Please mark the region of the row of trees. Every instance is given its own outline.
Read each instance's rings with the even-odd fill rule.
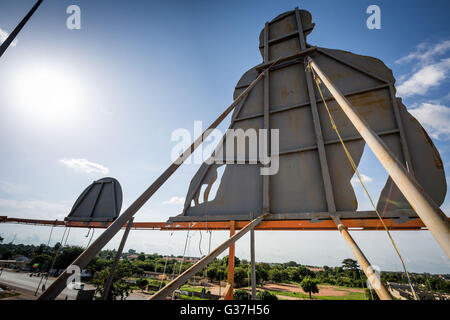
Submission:
[[[312,293],[319,293],[318,285],[318,281],[309,276],[305,276],[300,283],[300,285],[305,292],[309,293],[310,300],[312,297]],[[262,291],[259,291],[255,297],[259,300],[278,300],[277,296],[266,290]],[[236,300],[250,300],[250,293],[244,290],[237,290],[234,292],[233,299]]]
[[[305,279],[311,279],[318,283],[351,287],[365,287],[366,278],[355,260],[345,259],[341,266],[335,267],[325,266],[312,271],[307,266],[301,265],[293,261],[276,264],[256,263],[256,283],[261,284],[268,281],[278,283],[288,282],[300,283]],[[31,265],[38,265],[35,271],[48,272],[53,264],[53,269],[66,269],[84,249],[76,246],[62,247],[59,242],[55,246],[49,247],[43,244],[38,246],[18,244],[0,244],[0,259],[9,260],[15,255],[23,255],[31,258]],[[122,270],[119,275],[123,278],[134,276],[142,277],[146,271],[170,274],[179,274],[193,265],[187,258],[182,261],[175,256],[167,257],[156,254],[137,253],[132,249],[127,253],[123,253],[123,259],[119,265]],[[97,285],[109,274],[109,269],[116,254],[116,250],[103,250],[91,262],[86,268],[94,277]],[[437,276],[426,274],[411,274],[413,283],[422,285],[428,290],[450,293],[450,281]],[[221,259],[216,259],[196,275],[205,277],[213,281],[223,281],[227,279],[228,255]],[[250,262],[236,257],[234,279],[236,288],[250,285]],[[381,278],[383,282],[407,283],[407,279],[402,272],[381,272]],[[118,286],[127,290],[118,290],[126,296],[128,288],[124,282],[118,282]],[[136,259],[127,259],[131,255],[137,255]],[[116,297],[123,297],[120,293]]]
[[[311,271],[308,267],[300,265],[293,261],[287,263],[271,265],[267,263],[258,263],[255,265],[256,281],[258,285],[268,281],[279,283],[288,282],[295,282],[300,283],[304,278],[308,277],[313,279],[318,283],[325,283],[335,285],[354,287],[363,287],[366,279],[359,268],[357,262],[351,259],[345,259],[340,267],[331,268],[326,266],[322,270],[316,271]],[[225,279],[227,274],[227,262],[228,256],[221,260],[217,259],[208,266],[207,273],[207,277],[211,280],[218,280]],[[235,272],[234,277],[236,286],[245,285],[248,280],[248,274],[250,271],[250,266],[249,261],[236,259],[235,264]]]

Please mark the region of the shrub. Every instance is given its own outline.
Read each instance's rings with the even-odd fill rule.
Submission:
[[[257,294],[257,298],[258,300],[262,300],[269,301],[278,300],[277,296],[273,294],[268,291],[264,291],[262,292],[258,292]]]
[[[235,290],[233,295],[233,299],[236,300],[250,300],[249,293],[247,291],[243,290]]]

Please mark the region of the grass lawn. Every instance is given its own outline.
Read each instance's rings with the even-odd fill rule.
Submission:
[[[20,295],[20,293],[13,291],[3,291],[1,292],[0,293],[0,299],[8,298],[9,297],[16,296]]]
[[[315,294],[312,295],[312,299],[321,300],[367,300],[363,292],[348,292],[348,294],[344,296],[322,296]],[[277,291],[269,290],[270,293],[280,296],[286,296],[307,299],[309,299],[309,295],[307,294],[296,292]],[[340,291],[346,291],[342,289],[341,289]]]
[[[209,299],[205,299],[198,297],[194,297],[185,295],[181,295],[181,299],[184,300],[207,300]]]
[[[190,291],[201,292],[203,288],[204,287],[197,287],[191,286],[187,284],[184,285],[179,288],[181,290]]]
[[[266,290],[268,291],[272,294],[279,296],[285,296],[299,298],[308,298],[309,300],[309,296],[310,295],[297,292],[296,293],[294,292],[280,291]]]
[[[318,299],[325,300],[368,300],[363,292],[348,292],[348,294],[344,296],[317,296]]]

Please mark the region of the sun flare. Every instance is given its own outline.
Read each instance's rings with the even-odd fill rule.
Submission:
[[[38,121],[47,123],[55,123],[66,124],[70,121],[74,120],[80,113],[82,106],[82,102],[83,91],[79,80],[72,74],[66,70],[49,66],[40,66],[26,69],[17,74],[15,84],[14,97],[20,110],[26,113],[34,121]]]

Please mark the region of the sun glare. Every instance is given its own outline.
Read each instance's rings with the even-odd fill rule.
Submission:
[[[81,84],[75,76],[64,70],[48,66],[41,66],[23,70],[17,74],[14,93],[14,99],[21,110],[34,121],[38,121],[48,125],[49,123],[67,125],[69,121],[73,121],[80,115],[83,102],[82,100],[83,92]]]

